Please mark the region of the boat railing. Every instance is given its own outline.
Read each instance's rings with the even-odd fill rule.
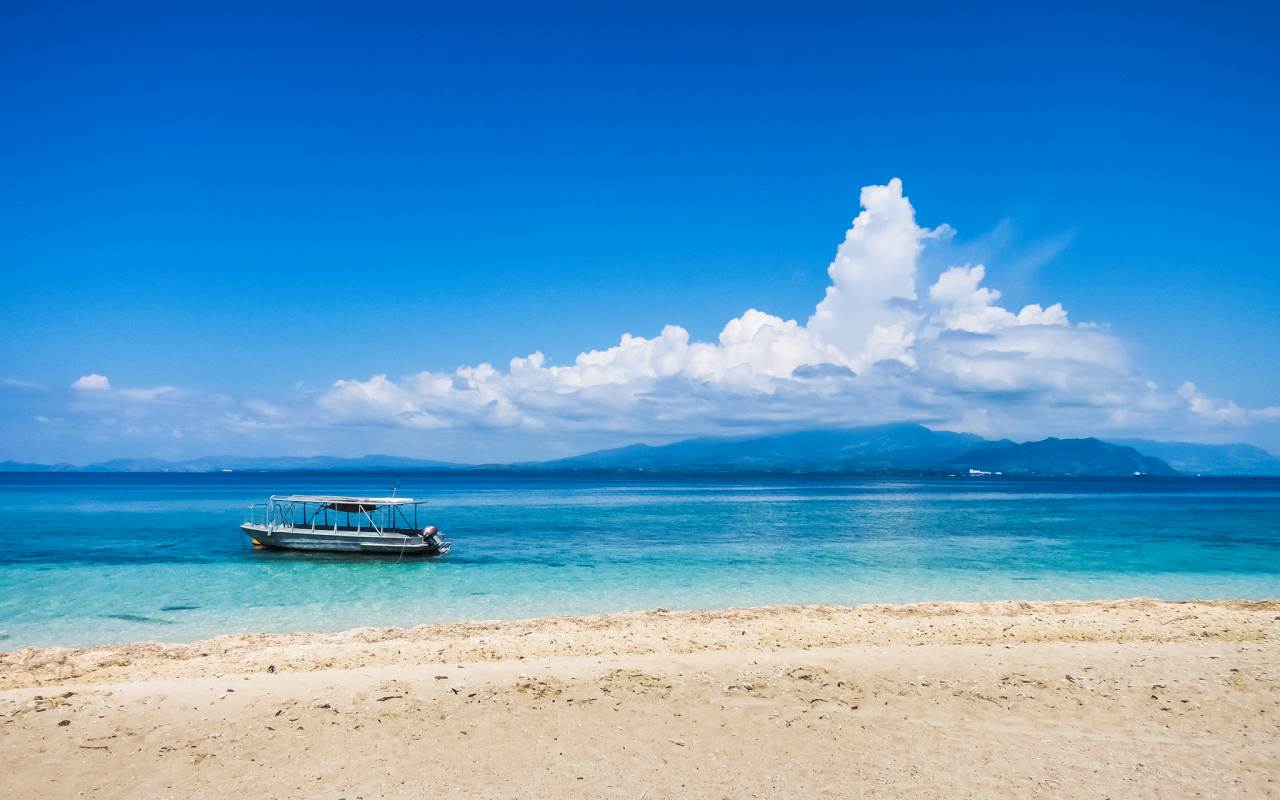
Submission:
[[[249,506],[246,523],[253,525],[262,525],[266,526],[269,522],[269,514],[270,503],[256,503]]]
[[[390,515],[375,519],[366,508],[355,512],[335,512],[331,518],[326,510],[322,521],[318,513],[307,514],[307,505],[303,503],[301,512],[296,512],[294,504],[276,502],[273,497],[272,501],[250,504],[245,524],[262,526],[269,531],[280,529],[364,533],[391,534],[407,536],[421,535],[417,526],[416,508],[412,518],[403,514],[399,520]],[[338,515],[345,514],[345,519]]]
[[[274,525],[274,530],[321,533],[352,534],[361,534],[373,536],[404,536],[411,537],[420,536],[422,532],[414,529],[385,527],[381,528],[364,525],[331,524],[327,525],[296,525],[286,522]]]

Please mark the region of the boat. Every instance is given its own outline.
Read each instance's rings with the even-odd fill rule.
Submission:
[[[451,547],[433,524],[419,528],[418,508],[427,502],[403,497],[361,497],[314,495],[272,495],[267,502],[252,505],[241,530],[257,547],[298,550],[371,553],[398,555],[445,555]]]

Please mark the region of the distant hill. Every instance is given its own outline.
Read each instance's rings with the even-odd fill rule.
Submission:
[[[568,458],[516,466],[541,470],[702,471],[830,472],[849,471],[922,470],[984,445],[987,441],[975,435],[931,430],[921,425],[906,423],[847,429],[807,431],[759,437],[718,438],[702,437],[660,446],[638,445],[594,452]]]
[[[1175,475],[1179,473],[1161,459],[1144,455],[1133,448],[1104,442],[1095,438],[1075,439],[1049,438],[1033,442],[1000,444],[973,450],[948,462],[948,466],[1009,474],[1030,475],[1078,476]]]
[[[219,471],[225,469],[241,471],[382,471],[399,469],[406,470],[445,470],[457,468],[461,465],[440,461],[376,454],[353,458],[344,458],[324,456],[302,457],[247,457],[235,458],[221,457],[205,458],[182,462],[183,466],[194,471]]]
[[[72,471],[77,468],[68,464],[61,464],[49,465],[11,461],[4,461],[0,463],[0,472],[54,472]]]
[[[991,441],[972,434],[933,430],[912,422],[852,428],[813,430],[752,437],[700,437],[658,446],[639,444],[548,461],[505,464],[470,465],[386,455],[370,455],[357,458],[315,457],[249,457],[219,456],[180,461],[153,459],[119,459],[83,466],[0,462],[0,472],[171,472],[204,473],[225,471],[458,471],[642,473],[824,473],[879,474],[892,473],[947,474],[975,470],[1020,475],[1069,476],[1111,476],[1195,474],[1228,475],[1280,475],[1280,458],[1251,445],[1210,445],[1132,440],[1106,442],[1095,439],[1046,439],[1034,442]]]
[[[1248,444],[1227,444],[1217,445],[1128,439],[1130,440],[1110,440],[1116,444],[1130,446],[1145,454],[1160,458],[1179,471],[1190,474],[1215,475],[1263,475],[1280,476],[1280,458],[1265,450]]]
[[[343,458],[323,456],[307,457],[250,457],[216,456],[183,461],[174,461],[150,458],[128,459],[116,459],[80,467],[63,464],[53,465],[26,464],[17,462],[0,462],[0,472],[144,472],[208,473],[225,471],[329,471],[450,470],[463,467],[447,462],[382,455],[368,455],[357,458]]]

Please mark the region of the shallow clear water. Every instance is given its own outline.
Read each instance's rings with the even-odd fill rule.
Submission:
[[[274,493],[315,492],[386,495],[394,477],[324,474],[110,475],[0,475],[0,649],[142,640],[185,641],[229,632],[335,630],[364,625],[409,625],[430,621],[666,608],[705,608],[783,603],[840,603],[1152,596],[1171,599],[1280,597],[1280,479],[1121,479],[1075,480],[775,478],[661,479],[459,476],[403,476],[398,493],[432,501],[427,516],[453,543],[453,553],[441,559],[406,559],[255,551],[238,529],[248,505]]]

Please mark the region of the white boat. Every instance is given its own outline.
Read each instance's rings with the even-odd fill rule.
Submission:
[[[418,508],[427,502],[401,497],[365,497],[302,495],[273,496],[267,502],[250,506],[249,517],[240,529],[258,547],[301,550],[376,553],[395,555],[443,555],[449,551],[450,545],[432,524],[419,529]]]

